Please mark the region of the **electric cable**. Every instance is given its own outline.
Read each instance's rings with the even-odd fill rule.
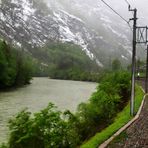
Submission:
[[[117,15],[124,21],[128,24],[129,28],[132,30],[132,28],[129,23],[129,21],[128,21],[123,17],[115,10],[106,2],[104,0],[100,0],[108,7]]]
[[[131,6],[131,4],[127,1],[129,0],[123,0],[128,4],[126,5]]]

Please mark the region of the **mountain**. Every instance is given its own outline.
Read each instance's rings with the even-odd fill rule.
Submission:
[[[13,45],[22,48],[31,53],[32,49],[39,47],[44,47],[48,43],[57,41],[74,43],[75,44],[80,45],[85,52],[90,58],[95,60],[100,67],[109,66],[112,59],[114,58],[118,58],[124,63],[128,63],[131,58],[131,34],[129,29],[126,23],[125,23],[116,16],[112,14],[110,10],[104,8],[103,4],[94,0],[92,4],[92,0],[78,0],[44,0],[44,2],[40,0],[1,0],[0,5],[0,36],[6,40]]]

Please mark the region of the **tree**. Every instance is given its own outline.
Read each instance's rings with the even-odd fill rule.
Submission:
[[[1,41],[0,44],[0,68],[1,72],[0,79],[0,87],[10,86],[14,84],[16,75],[16,62],[14,57],[12,53],[11,52],[10,47],[3,41]]]
[[[16,118],[10,120],[9,125],[10,131],[9,147],[12,148],[52,148],[50,147],[57,148],[61,148],[59,147],[66,148],[71,148],[76,147],[77,144],[79,140],[78,137],[79,137],[77,133],[75,131],[72,124],[66,120],[62,119],[62,116],[64,116],[61,112],[57,111],[55,106],[51,103],[49,103],[49,105],[45,109],[38,113],[34,114],[34,116],[31,116],[31,113],[25,110],[24,110],[17,115]]]
[[[112,62],[112,69],[113,71],[117,71],[122,69],[122,67],[121,63],[119,59],[114,59]]]
[[[25,55],[21,55],[21,52],[16,49],[15,49],[11,47],[4,41],[0,41],[0,69],[1,73],[0,78],[0,88],[4,88],[11,87],[15,85],[21,85],[29,83],[30,79],[31,80],[33,73],[33,61],[29,57]]]

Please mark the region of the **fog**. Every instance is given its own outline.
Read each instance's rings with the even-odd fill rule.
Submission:
[[[57,9],[57,8],[61,9],[65,9],[75,15],[79,15],[82,19],[82,17],[91,19],[90,21],[97,19],[97,15],[96,14],[89,17],[90,13],[95,10],[94,8],[100,9],[103,12],[101,13],[105,13],[110,17],[115,18],[121,21],[119,17],[114,13],[100,0],[43,0],[51,7],[56,7],[53,9]],[[147,10],[148,4],[148,0],[128,0],[128,1],[131,5],[132,8],[137,8],[138,12],[138,21],[139,25],[146,25],[148,22],[148,8]],[[132,12],[129,12],[128,10],[128,6],[125,0],[103,0],[106,2],[114,9],[118,12],[127,20],[132,17]],[[98,18],[99,16],[99,11],[98,13]],[[92,8],[94,9],[91,9]],[[93,18],[95,19],[92,19]]]

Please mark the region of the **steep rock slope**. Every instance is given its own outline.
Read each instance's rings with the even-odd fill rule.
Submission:
[[[99,66],[102,67],[108,63],[109,63],[112,57],[117,57],[126,63],[130,59],[131,55],[129,38],[126,36],[129,36],[129,29],[125,24],[120,21],[118,23],[114,23],[119,21],[112,17],[109,11],[103,11],[101,4],[99,7],[88,0],[84,4],[82,0],[78,1],[74,0],[69,3],[68,0],[61,1],[57,0],[49,0],[47,5],[39,0],[1,0],[0,9],[0,35],[12,44],[22,47],[28,51],[32,48],[45,46],[44,45],[51,41],[56,41],[71,42],[80,45],[82,48],[91,59],[95,59]],[[82,15],[84,13],[87,15]]]

